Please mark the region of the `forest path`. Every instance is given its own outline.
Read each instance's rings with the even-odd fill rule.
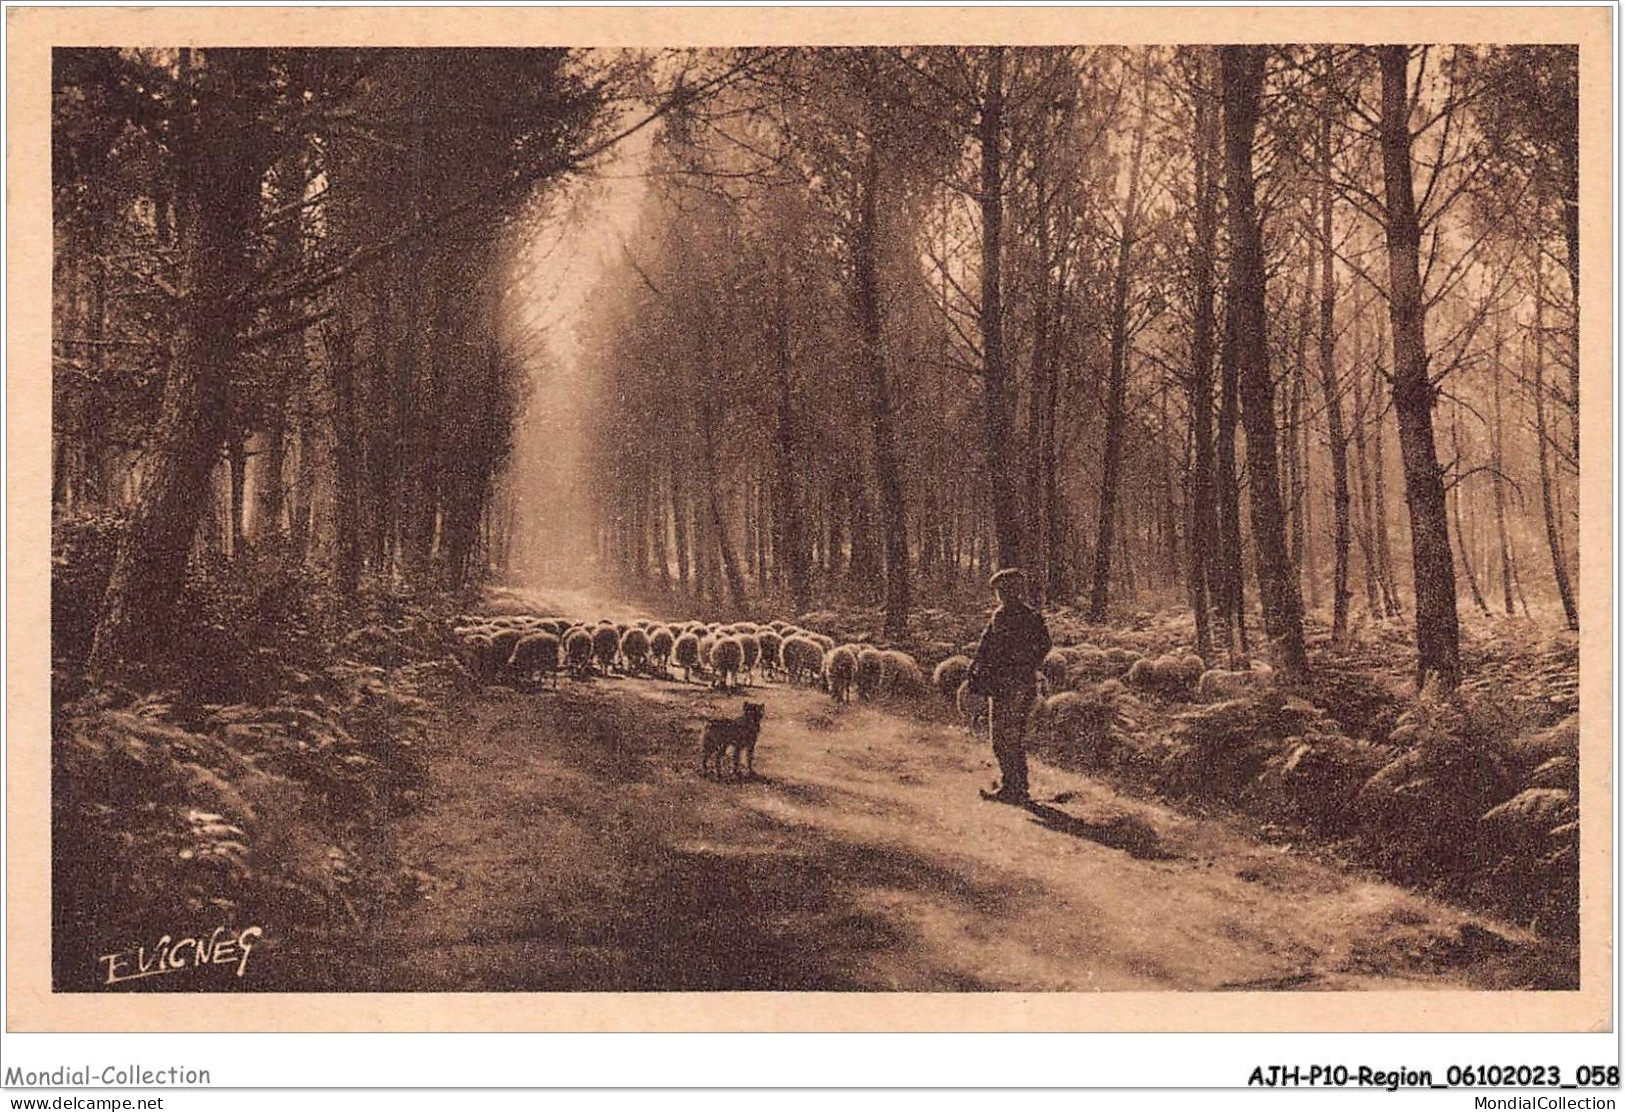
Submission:
[[[767,683],[743,693],[768,704],[755,780],[717,782],[699,774],[699,719],[737,712],[741,699],[698,684],[618,677],[562,683],[556,693],[487,692],[470,701],[433,741],[427,805],[397,830],[398,853],[421,877],[420,895],[379,925],[397,959],[381,987],[416,990],[1118,990],[1122,989],[1511,987],[1531,980],[1532,940],[1518,932],[1406,891],[1258,841],[1237,821],[1195,817],[1123,796],[1088,778],[1034,763],[1034,784],[1045,800],[1026,809],[985,802],[976,793],[994,777],[989,750],[961,729],[869,705],[837,705],[818,691]]]

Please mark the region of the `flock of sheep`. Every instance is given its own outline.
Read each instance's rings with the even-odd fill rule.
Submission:
[[[786,622],[666,623],[648,619],[615,623],[606,619],[590,625],[565,618],[532,615],[468,616],[459,618],[455,629],[465,648],[465,665],[481,681],[521,684],[556,683],[564,671],[577,678],[614,674],[671,678],[680,670],[682,681],[706,680],[723,689],[754,684],[758,678],[821,686],[839,701],[883,696],[914,697],[929,690],[919,666],[907,653],[857,644],[837,645],[833,639]]]
[[[964,654],[950,656],[936,665],[928,680],[917,661],[906,652],[859,643],[837,644],[833,638],[784,621],[719,623],[603,620],[590,624],[559,617],[519,614],[459,617],[455,629],[465,649],[465,664],[482,683],[557,684],[561,672],[580,679],[613,674],[672,679],[679,670],[684,683],[700,680],[724,689],[754,684],[758,678],[821,688],[837,701],[922,698],[933,692],[973,724],[982,708],[968,694],[966,679],[972,661]],[[1052,699],[1101,684],[1124,684],[1170,699],[1232,699],[1267,678],[1265,672],[1206,670],[1201,657],[1187,653],[1142,657],[1130,649],[1083,644],[1055,647],[1042,662],[1037,680],[1041,695]]]

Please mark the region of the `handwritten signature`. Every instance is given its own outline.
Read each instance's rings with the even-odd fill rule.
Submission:
[[[236,977],[244,976],[251,952],[264,932],[260,926],[249,926],[237,932],[221,925],[208,936],[174,938],[165,934],[150,948],[145,945],[101,956],[97,959],[105,968],[104,986],[155,976],[162,976],[207,966],[236,964]]]

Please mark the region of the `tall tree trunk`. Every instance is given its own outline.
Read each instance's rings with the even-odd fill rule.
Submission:
[[[362,562],[361,509],[364,460],[364,444],[356,386],[353,333],[340,323],[324,328],[326,362],[333,399],[332,415],[335,461],[336,587],[342,598],[353,598],[358,593]]]
[[[1555,580],[1568,628],[1576,631],[1579,627],[1575,599],[1563,553],[1554,496],[1548,444],[1549,430],[1546,415],[1544,370],[1545,354],[1545,297],[1544,264],[1537,250],[1534,254],[1535,282],[1535,312],[1534,327],[1535,345],[1533,390],[1536,422],[1537,453],[1545,528],[1553,565]]]
[[[392,367],[393,337],[396,327],[388,282],[382,272],[374,277],[371,340],[370,379],[367,394],[368,408],[374,419],[362,423],[368,434],[368,487],[371,567],[375,575],[388,576],[392,559],[396,514],[394,504],[393,431],[398,418],[395,412]]]
[[[1197,654],[1210,660],[1212,648],[1209,602],[1210,592],[1209,574],[1218,530],[1215,502],[1213,427],[1213,385],[1215,274],[1215,249],[1217,230],[1219,116],[1212,99],[1210,48],[1198,47],[1199,86],[1194,90],[1195,212],[1191,257],[1193,292],[1193,329],[1189,399],[1193,440],[1190,508],[1188,593],[1194,616]]]
[[[1215,444],[1217,503],[1217,538],[1213,568],[1220,614],[1225,628],[1226,647],[1232,660],[1249,651],[1246,624],[1240,516],[1240,497],[1235,444],[1239,413],[1236,347],[1233,317],[1227,306],[1220,355],[1220,402]]]
[[[1490,612],[1480,588],[1473,561],[1469,539],[1462,523],[1461,504],[1461,490],[1459,480],[1447,493],[1455,521],[1456,541],[1463,572],[1470,589],[1470,593],[1475,605],[1481,613],[1487,616]],[[1451,410],[1451,449],[1453,457],[1459,462],[1461,458],[1459,435],[1459,404]]]
[[[313,415],[316,411],[315,392],[304,364],[304,337],[301,332],[301,361],[299,371],[302,401],[298,416],[297,444],[299,448],[294,491],[292,528],[293,554],[302,559],[308,556],[311,539],[316,529],[316,501],[319,477],[318,460],[320,437]]]
[[[1061,355],[1064,339],[1064,306],[1069,280],[1069,269],[1064,260],[1053,286],[1043,377],[1045,387],[1043,437],[1041,448],[1043,460],[1043,523],[1042,546],[1046,567],[1047,597],[1056,602],[1068,600],[1074,591],[1070,543],[1060,488],[1061,454],[1059,431],[1061,416]]]
[[[1038,574],[1038,569],[1048,566],[1044,549],[1043,490],[1044,438],[1041,371],[1042,351],[1038,345],[1045,340],[1039,321],[1034,321],[1034,353],[1028,381],[1028,399],[1025,444],[1025,475],[1022,489],[1024,509],[1022,513],[1024,562],[1032,568],[1032,588],[1035,598],[1043,596],[1048,580]],[[1035,316],[1042,319],[1046,311],[1035,307]]]
[[[1283,430],[1286,438],[1286,480],[1284,492],[1288,524],[1288,550],[1294,578],[1299,583],[1301,597],[1303,580],[1305,532],[1303,516],[1306,460],[1300,451],[1301,429],[1303,424],[1305,380],[1311,317],[1316,310],[1316,289],[1319,275],[1314,265],[1314,255],[1311,243],[1308,256],[1309,281],[1305,282],[1297,330],[1295,358],[1286,387],[1286,419]]]
[[[1138,597],[1138,578],[1136,572],[1136,566],[1129,544],[1129,532],[1126,509],[1122,500],[1119,500],[1117,511],[1117,527],[1115,532],[1118,539],[1119,551],[1118,555],[1122,568],[1122,583],[1125,597],[1131,602]]]
[[[479,396],[479,433],[475,439],[480,448],[466,463],[466,468],[449,472],[442,487],[443,496],[436,524],[443,581],[448,589],[458,592],[476,581],[475,557],[481,521],[486,517],[499,460],[495,453],[505,418],[504,364],[499,344],[487,337],[481,357],[472,364],[480,370],[484,390]]]
[[[652,483],[649,496],[652,500],[652,520],[654,555],[661,588],[663,592],[669,593],[672,587],[669,533],[666,508],[666,498],[662,491],[662,484],[657,480]]]
[[[1004,96],[1003,87],[1004,47],[988,47],[986,81],[982,97],[978,131],[981,159],[980,211],[982,226],[982,259],[980,321],[983,344],[983,386],[986,409],[985,449],[992,488],[993,510],[1000,566],[1013,567],[1020,563],[1021,527],[1015,468],[1009,459],[1014,421],[1014,400],[1008,377],[1004,350],[1001,266],[1003,219],[1003,180],[1002,157]]]
[[[1523,584],[1522,575],[1517,557],[1514,552],[1511,567],[1517,598],[1524,617],[1528,619],[1532,616]]]
[[[1310,423],[1306,421],[1303,428],[1301,445],[1302,475],[1303,521],[1305,533],[1304,548],[1304,578],[1308,588],[1308,609],[1311,614],[1320,610],[1321,598],[1316,539],[1314,471],[1310,464],[1312,444]],[[1306,395],[1309,388],[1306,383],[1305,388]]]
[[[1161,452],[1158,466],[1159,494],[1162,501],[1161,528],[1161,552],[1163,557],[1164,585],[1177,589],[1181,579],[1179,521],[1181,516],[1175,492],[1172,452]],[[1169,384],[1165,379],[1159,388],[1159,433],[1166,442],[1172,440],[1168,403]]]
[[[1047,597],[1053,602],[1065,601],[1072,593],[1073,585],[1070,568],[1067,532],[1063,524],[1063,509],[1060,494],[1060,456],[1057,429],[1060,416],[1060,386],[1061,374],[1056,344],[1052,342],[1047,357],[1045,415],[1042,449],[1044,464],[1043,480],[1044,500],[1042,544],[1046,562]]]
[[[688,515],[686,511],[686,498],[682,479],[683,461],[675,443],[671,450],[668,473],[668,492],[674,544],[678,571],[678,584],[681,591],[687,593],[691,588],[690,559],[690,543],[688,533]]]
[[[1431,678],[1445,691],[1455,690],[1461,677],[1455,576],[1446,515],[1445,494],[1434,438],[1432,415],[1435,390],[1429,376],[1419,259],[1421,235],[1413,192],[1407,45],[1377,47],[1382,78],[1381,134],[1389,272],[1389,302],[1394,354],[1393,391],[1411,527],[1419,688]]]
[[[1235,323],[1238,386],[1246,432],[1250,506],[1256,568],[1266,632],[1272,643],[1276,665],[1287,677],[1302,677],[1308,670],[1303,633],[1301,596],[1288,554],[1279,485],[1273,388],[1267,357],[1264,254],[1255,200],[1252,154],[1265,69],[1264,48],[1227,46],[1220,49],[1224,92],[1227,203],[1231,245],[1229,310]]]
[[[233,428],[228,431],[227,449],[229,504],[229,519],[228,536],[231,556],[235,559],[244,555],[247,531],[246,512],[246,488],[248,453],[246,431],[240,428]]]
[[[1355,462],[1359,501],[1357,538],[1361,547],[1363,578],[1369,615],[1374,620],[1387,613],[1379,593],[1380,565],[1374,542],[1374,519],[1371,475],[1369,466],[1365,428],[1367,412],[1367,398],[1364,387],[1364,370],[1357,361],[1350,378],[1353,394],[1353,417],[1352,438],[1355,449]],[[1362,354],[1358,330],[1353,341],[1358,358]],[[1357,311],[1354,324],[1357,330],[1361,318]]]
[[[304,333],[296,330],[280,343],[281,352],[267,405],[263,431],[266,447],[259,468],[255,536],[272,535],[282,530],[286,487],[287,433],[287,408],[290,395],[301,387],[304,377]],[[302,220],[296,215],[281,222],[274,237],[277,262],[295,274],[302,261]],[[296,206],[302,201],[305,186],[303,166],[296,161],[276,173],[274,195],[279,208]],[[290,311],[296,315],[304,311],[303,300],[294,303]]]
[[[765,596],[771,588],[768,548],[768,537],[771,526],[767,499],[763,486],[759,478],[753,478],[751,489],[755,505],[755,566],[759,592]]]
[[[1385,612],[1390,618],[1400,616],[1403,612],[1391,556],[1387,488],[1387,471],[1385,457],[1386,425],[1383,408],[1380,404],[1382,371],[1380,360],[1372,366],[1371,401],[1376,410],[1371,433],[1373,520],[1373,535],[1378,571],[1378,582],[1382,595]],[[1385,334],[1379,328],[1379,347]]]
[[[640,585],[647,580],[649,570],[650,526],[648,513],[650,473],[645,461],[639,460],[634,475],[635,488],[629,492],[631,499],[629,518],[632,534],[630,547],[633,573]]]
[[[885,600],[885,634],[895,640],[905,636],[911,600],[908,533],[903,475],[899,458],[890,376],[885,357],[879,269],[880,256],[879,195],[881,187],[880,153],[872,135],[866,151],[855,256],[855,288],[861,354],[870,386],[870,414],[885,542],[886,583]]]
[[[243,323],[241,289],[248,261],[251,231],[260,203],[261,154],[253,109],[268,72],[266,52],[258,49],[211,52],[205,62],[212,88],[199,98],[190,125],[172,140],[179,151],[181,202],[187,216],[178,249],[181,293],[171,361],[165,381],[157,429],[130,524],[119,546],[101,607],[87,668],[94,674],[114,675],[148,662],[168,648],[187,558],[209,491],[210,476],[225,437],[229,404],[229,371]]]
[[[1336,362],[1335,305],[1337,292],[1333,247],[1333,192],[1331,180],[1331,118],[1328,104],[1323,106],[1317,153],[1320,173],[1319,200],[1321,283],[1319,313],[1319,358],[1322,392],[1327,416],[1333,487],[1334,539],[1333,613],[1332,639],[1339,644],[1347,637],[1348,609],[1351,593],[1349,583],[1350,534],[1350,495],[1348,481],[1348,440],[1343,421],[1341,390]],[[1367,559],[1368,591],[1373,612],[1376,606],[1374,579]]]
[[[782,245],[778,260],[779,280],[775,285],[774,356],[778,390],[777,429],[778,450],[776,464],[778,511],[775,515],[774,549],[776,560],[787,576],[795,613],[805,613],[811,605],[809,560],[802,494],[798,480],[798,471],[802,460],[800,428],[792,387],[792,365],[790,344],[789,263]]]
[[[1568,362],[1571,450],[1575,473],[1579,472],[1580,448],[1579,409],[1580,391],[1580,280],[1578,135],[1572,143],[1566,141],[1562,146],[1563,197],[1562,201],[1564,234],[1566,248],[1565,267],[1570,285],[1571,311],[1568,333],[1569,358]]]
[[[1129,269],[1137,233],[1141,169],[1149,119],[1150,60],[1148,50],[1141,60],[1142,68],[1139,113],[1131,154],[1125,207],[1118,246],[1110,325],[1110,357],[1096,547],[1088,617],[1091,622],[1104,622],[1108,605],[1114,530],[1117,518],[1124,426],[1126,419],[1126,382],[1129,353],[1128,318]]]
[[[1492,353],[1492,377],[1493,425],[1491,431],[1492,485],[1503,607],[1507,616],[1513,616],[1515,612],[1511,547],[1508,534],[1506,515],[1502,371],[1503,340],[1501,319],[1498,315],[1495,329]]]
[[[845,490],[846,531],[850,540],[850,553],[846,563],[846,577],[851,582],[867,588],[880,578],[883,572],[882,562],[874,537],[874,512],[865,468],[856,460],[848,464],[849,477]]]
[[[83,450],[86,455],[85,471],[95,500],[107,506],[117,506],[121,501],[112,463],[114,451],[111,442],[112,420],[108,397],[109,390],[106,346],[108,315],[107,280],[108,261],[99,257],[91,259],[87,310],[86,315],[94,343],[89,354],[91,380],[87,407],[80,417],[88,433]],[[105,222],[97,218],[91,242],[99,247],[105,242]]]
[[[1028,553],[1027,562],[1031,567],[1035,589],[1041,596],[1050,594],[1049,576],[1039,571],[1050,567],[1048,513],[1051,508],[1045,495],[1045,472],[1048,461],[1049,430],[1047,426],[1045,378],[1050,369],[1051,317],[1050,277],[1051,259],[1048,203],[1044,159],[1037,156],[1033,172],[1034,180],[1037,265],[1033,298],[1033,341],[1028,383],[1027,468],[1025,490],[1027,508],[1024,517]]]
[[[689,503],[691,518],[691,535],[693,546],[692,560],[696,583],[696,596],[714,603],[720,600],[721,594],[717,571],[715,531],[709,509],[708,495],[700,491],[690,492]]]
[[[825,557],[824,569],[826,577],[832,580],[842,574],[845,540],[842,531],[842,507],[837,504],[837,498],[827,491],[824,497],[826,526]],[[849,499],[850,495],[849,488],[842,486],[836,494]]]
[[[715,463],[714,424],[709,415],[704,419],[703,436],[703,448],[707,487],[707,514],[712,543],[721,562],[730,600],[736,608],[744,608],[746,597],[744,579],[733,546],[724,516]]]

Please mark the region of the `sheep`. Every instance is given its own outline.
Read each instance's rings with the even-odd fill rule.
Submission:
[[[780,667],[782,640],[781,636],[771,629],[762,629],[757,636],[761,667],[764,677],[769,677]]]
[[[968,656],[960,654],[948,657],[937,664],[932,673],[931,682],[944,702],[950,705],[954,705],[959,686],[967,678],[972,661]]]
[[[676,639],[671,630],[667,628],[657,628],[649,636],[649,653],[655,664],[663,673],[669,672],[669,663]]]
[[[709,632],[702,632],[699,636],[699,666],[702,671],[710,669],[712,652],[720,635]]]
[[[1159,689],[1167,683],[1167,677],[1164,671],[1162,658],[1147,656],[1135,662],[1129,669],[1125,677],[1127,682],[1137,687],[1149,689]]]
[[[1262,674],[1251,670],[1233,671],[1214,669],[1202,673],[1196,685],[1196,697],[1203,702],[1216,702],[1242,697],[1259,686]]]
[[[850,698],[850,692],[857,665],[857,657],[849,646],[839,646],[825,654],[822,663],[822,670],[828,692],[836,702],[847,702]]]
[[[1065,688],[1069,662],[1065,652],[1053,649],[1042,660],[1039,671],[1045,680],[1050,691],[1059,691]]]
[[[527,635],[519,640],[515,646],[508,665],[518,681],[530,682],[538,671],[552,680],[553,686],[557,688],[557,675],[560,664],[561,643],[555,634],[545,631],[539,631]]]
[[[805,682],[819,686],[823,684],[822,666],[825,649],[809,635],[804,634],[799,636],[800,650],[803,660],[802,677]]]
[[[507,662],[511,657],[514,648],[523,635],[517,628],[505,627],[500,629],[492,635],[492,656],[493,670],[498,676],[505,673]]]
[[[926,693],[927,685],[920,667],[910,655],[899,650],[886,650],[881,653],[882,661],[881,690],[888,695],[906,698],[916,698]]]
[[[600,625],[591,633],[594,659],[606,674],[611,671],[618,654],[620,637],[620,632],[612,625]]]
[[[857,655],[854,679],[858,697],[866,701],[872,700],[879,695],[884,676],[885,664],[880,652],[872,648],[864,648]]]
[[[744,653],[740,640],[731,636],[722,636],[715,641],[711,648],[709,658],[711,666],[717,677],[716,686],[726,688],[737,685],[738,675],[743,665]]]
[[[835,647],[834,639],[826,635],[815,633],[807,633],[807,638],[817,644],[823,652],[827,652]]]
[[[1167,698],[1186,696],[1201,677],[1203,667],[1201,658],[1194,655],[1183,656],[1168,654],[1158,657],[1146,657],[1136,662],[1129,670],[1126,677],[1128,683],[1157,693]]]
[[[463,656],[465,664],[473,675],[482,682],[488,681],[492,673],[494,663],[493,636],[486,632],[474,632],[464,636],[463,641],[465,652]]]
[[[760,627],[756,623],[748,621],[735,623],[734,629],[736,633],[753,634],[757,633]]]
[[[822,684],[822,663],[825,650],[807,634],[797,636],[801,678],[805,683]]]
[[[742,669],[747,684],[754,684],[754,679],[753,673],[761,657],[761,647],[759,639],[755,634],[747,632],[736,635],[743,651],[743,662]]]
[[[627,629],[620,639],[619,650],[626,663],[629,672],[639,672],[645,669],[651,646],[651,640],[647,632],[639,626],[634,625]]]
[[[674,641],[673,654],[678,665],[683,668],[683,683],[691,682],[691,672],[701,664],[700,640],[693,632],[686,632]]]
[[[823,653],[814,642],[800,636],[792,636],[785,640],[781,647],[783,665],[791,681],[797,683],[802,682],[817,672],[821,666]]]
[[[1107,651],[1091,645],[1082,645],[1069,648],[1065,651],[1069,664],[1065,679],[1067,686],[1077,689],[1102,679],[1115,678],[1124,674],[1129,666],[1115,659]]]
[[[564,643],[567,662],[574,673],[579,677],[585,676],[590,669],[594,648],[592,634],[583,627],[576,627],[567,634]]]
[[[473,627],[457,631],[456,636],[465,649],[464,658],[472,667],[477,664],[480,651],[474,647],[476,641],[481,641],[488,648],[496,630],[489,627]]]

